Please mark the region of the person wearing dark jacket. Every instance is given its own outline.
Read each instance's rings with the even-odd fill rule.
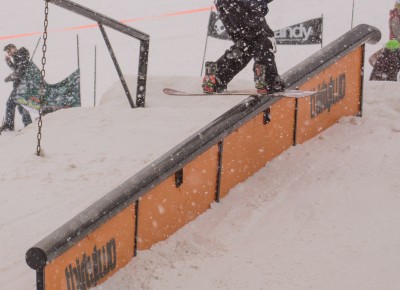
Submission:
[[[379,51],[370,58],[370,63],[374,66],[370,76],[370,80],[381,81],[397,81],[400,68],[400,42],[394,39],[388,41],[383,49]]]
[[[227,32],[232,39],[234,43],[216,62],[207,61],[205,65],[205,75],[203,79],[203,92],[208,93],[220,92],[226,89],[229,82],[254,58],[254,64],[253,68],[255,85],[258,92],[264,94],[278,92],[284,90],[284,84],[279,75],[275,61],[276,43],[273,32],[268,25],[265,18],[269,10],[267,4],[273,0],[216,0],[216,5],[220,18]]]
[[[5,82],[13,81],[13,89],[7,101],[6,106],[6,112],[5,121],[1,129],[10,131],[14,130],[15,110],[17,106],[19,112],[22,116],[22,120],[25,127],[26,126],[33,122],[32,121],[29,112],[20,105],[16,103],[16,90],[21,83],[21,79],[24,75],[26,71],[28,65],[30,61],[29,55],[29,51],[23,47],[19,49],[13,44],[8,44],[10,45],[5,46],[4,50],[7,54],[5,59],[7,64],[14,72],[7,77],[6,76]]]
[[[400,0],[396,0],[395,2],[394,9],[390,10],[389,15],[389,38],[391,39],[395,39],[399,41],[400,41]]]

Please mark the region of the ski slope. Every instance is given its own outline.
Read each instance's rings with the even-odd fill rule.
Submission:
[[[292,148],[274,160],[247,181],[239,185],[221,202],[167,240],[138,255],[126,268],[97,289],[247,289],[397,289],[400,281],[400,182],[398,178],[400,166],[400,96],[398,83],[371,83],[366,80],[364,89],[364,118],[345,118],[313,140]],[[27,249],[132,175],[243,99],[239,96],[167,97],[161,93],[163,86],[194,90],[198,88],[209,13],[206,9],[213,2],[202,0],[187,1],[121,0],[82,0],[76,2],[139,29],[151,36],[148,89],[145,109],[130,109],[100,34],[91,21],[50,4],[46,80],[52,84],[61,80],[77,67],[76,35],[79,35],[83,108],[59,111],[44,118],[42,146],[44,157],[35,157],[37,128],[35,124],[17,133],[5,133],[0,136],[0,240],[1,250],[0,283],[4,289],[35,289],[35,273],[25,264],[24,257]],[[351,29],[352,1],[302,0],[280,0],[271,3],[268,21],[272,28],[276,29],[324,15],[324,44],[328,43]],[[27,48],[32,52],[43,28],[44,0],[19,0],[18,4],[10,2],[0,10],[0,39],[3,46],[11,42]],[[366,46],[367,57],[382,46],[388,37],[387,18],[394,1],[355,0],[354,26],[361,23],[377,26],[383,33],[382,41],[374,46]],[[138,42],[112,31],[107,31],[130,88],[135,91],[138,51]],[[317,46],[279,46],[277,56],[278,67],[281,74],[320,48]],[[207,59],[215,59],[229,46],[229,42],[208,39]],[[251,64],[232,83],[231,89],[252,86]],[[11,87],[9,82],[1,86],[0,118]],[[97,94],[94,108],[94,46],[97,46]],[[0,74],[5,78],[10,72],[5,63],[0,66]],[[33,58],[40,65],[40,47]],[[371,69],[366,63],[367,80]],[[17,114],[17,125],[21,127],[20,118]]]

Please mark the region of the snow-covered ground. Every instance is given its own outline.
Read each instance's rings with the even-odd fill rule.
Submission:
[[[221,202],[167,240],[147,251],[143,251],[124,269],[98,288],[103,289],[261,289],[397,289],[400,282],[400,118],[400,96],[398,83],[366,83],[364,90],[364,117],[345,118],[313,140],[292,148],[274,160],[247,181],[239,185]],[[80,39],[80,64],[82,71],[83,108],[59,111],[45,117],[42,142],[44,157],[35,156],[37,127],[35,123],[19,133],[5,133],[0,136],[0,242],[1,248],[0,285],[5,289],[34,289],[35,273],[25,264],[24,257],[27,249],[105,194],[178,143],[239,102],[244,97],[166,97],[160,92],[164,86],[198,89],[209,12],[201,8],[211,7],[212,1],[98,0],[81,0],[76,2],[126,23],[151,35],[147,107],[143,109],[130,109],[99,31],[95,28],[74,29],[94,22],[50,4],[47,79],[51,83],[61,80],[76,68],[76,33]],[[349,0],[280,0],[271,3],[268,22],[275,29],[324,15],[324,44],[330,42],[350,29],[353,3]],[[43,26],[44,0],[20,0],[16,3],[10,2],[0,10],[0,47],[12,42],[33,51]],[[388,37],[387,24],[388,12],[393,6],[393,0],[355,0],[354,25],[366,23],[380,28],[384,37],[379,44],[366,47],[367,57],[382,46]],[[135,91],[138,50],[138,42],[107,30],[130,87]],[[318,46],[278,46],[277,62],[280,72],[284,72],[317,50]],[[215,59],[228,46],[228,42],[208,39],[207,59]],[[253,85],[250,66],[233,81],[232,87],[241,88]],[[94,45],[98,50],[97,107],[93,107]],[[3,98],[0,103],[0,118],[4,111],[4,104],[11,89],[10,83],[0,87]],[[0,76],[7,77],[9,70],[4,63],[0,68]],[[40,65],[41,51],[40,47],[33,58]],[[169,15],[180,11],[191,11],[180,15]],[[366,64],[366,76],[372,69]]]
[[[271,162],[244,183],[235,187],[226,198],[164,242],[159,243],[150,250],[142,252],[124,269],[98,288],[103,290],[142,289],[311,289],[371,289],[398,289],[400,281],[400,177],[400,98],[397,85],[367,85],[364,118],[343,118],[339,123],[312,140],[290,149]]]

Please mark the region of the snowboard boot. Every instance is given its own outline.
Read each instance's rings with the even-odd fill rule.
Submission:
[[[3,132],[7,132],[14,131],[14,128],[12,128],[4,124],[0,126],[0,134]]]
[[[14,126],[13,124],[9,124],[6,119],[0,124],[0,134],[3,131],[14,131]]]
[[[254,66],[254,76],[255,86],[259,94],[270,94],[284,91],[285,87],[283,80],[282,80],[278,74],[269,81],[267,78],[266,66],[261,64],[256,63]]]
[[[205,75],[203,79],[203,85],[202,83],[203,92],[207,94],[210,94],[222,92],[225,88],[223,85],[221,85],[217,77],[216,78],[217,64],[214,62],[205,62]]]

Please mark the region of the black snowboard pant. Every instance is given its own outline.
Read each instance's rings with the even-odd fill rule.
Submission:
[[[221,86],[225,87],[241,70],[245,68],[253,58],[255,62],[253,69],[255,73],[255,65],[260,64],[266,67],[266,83],[273,83],[277,76],[279,76],[275,61],[275,57],[276,45],[273,32],[268,25],[264,18],[258,20],[257,25],[251,25],[246,15],[238,13],[236,8],[228,3],[221,6],[218,10],[220,14],[220,18],[228,33],[235,43],[216,61],[217,65],[217,69],[216,76]]]
[[[25,127],[26,126],[33,122],[32,121],[31,117],[28,111],[20,105],[16,103],[16,91],[15,89],[11,92],[10,96],[7,101],[6,106],[6,113],[5,120],[4,129],[14,130],[14,129],[15,110],[17,106],[19,112],[22,116],[22,121]]]
[[[253,69],[254,73],[256,73],[254,68],[256,64],[260,64],[266,67],[266,83],[272,83],[278,75],[278,72],[275,61],[275,57],[273,51],[273,46],[271,40],[265,36],[261,35],[249,43],[245,41],[240,41],[233,44],[217,61],[217,71],[216,76],[221,85],[225,86],[243,69],[244,69],[253,58],[255,63]]]

